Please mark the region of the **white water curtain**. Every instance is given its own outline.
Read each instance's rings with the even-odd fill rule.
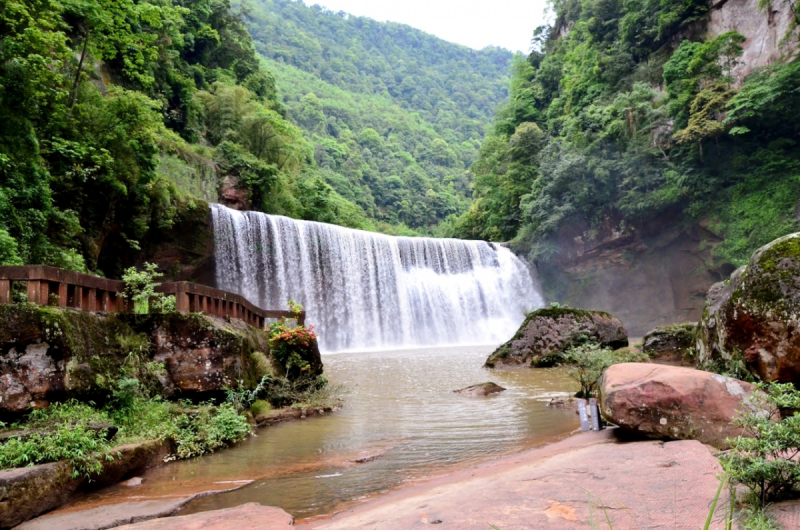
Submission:
[[[307,322],[315,325],[323,352],[383,349],[443,345],[500,343],[510,338],[524,318],[524,311],[542,306],[542,298],[535,289],[528,267],[508,249],[485,242],[448,239],[393,237],[321,223],[304,221],[255,212],[241,212],[212,204],[215,239],[216,281],[219,288],[238,293],[264,309],[284,309],[290,297],[307,309]]]

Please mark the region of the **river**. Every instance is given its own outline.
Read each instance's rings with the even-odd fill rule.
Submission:
[[[98,492],[78,504],[85,506],[136,500],[177,497],[204,491],[240,487],[236,491],[203,497],[192,501],[181,513],[192,513],[254,502],[281,507],[302,520],[339,510],[348,504],[407,484],[492,458],[556,440],[579,427],[576,415],[546,406],[551,398],[575,391],[575,385],[561,369],[487,371],[481,366],[494,347],[478,346],[335,354],[322,356],[330,383],[347,386],[346,405],[335,413],[265,428],[238,446],[208,456],[164,465],[145,474],[143,485],[133,488],[118,485]],[[490,397],[472,398],[455,394],[451,391],[490,380],[508,389]],[[363,464],[354,461],[376,457]]]

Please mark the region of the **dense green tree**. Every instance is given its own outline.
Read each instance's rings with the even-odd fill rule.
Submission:
[[[475,200],[466,214],[447,222],[447,234],[513,240],[535,260],[548,260],[558,249],[558,241],[570,228],[588,232],[612,221],[620,229],[635,229],[657,220],[665,211],[678,212],[688,221],[702,219],[725,240],[715,251],[719,259],[740,265],[755,248],[798,227],[795,212],[799,197],[800,130],[794,120],[784,118],[798,113],[798,62],[795,58],[754,73],[737,83],[732,76],[740,60],[744,37],[734,32],[703,39],[701,30],[709,5],[698,0],[677,3],[652,0],[555,0],[555,25],[535,31],[534,49],[526,59],[518,58],[513,67],[509,103],[498,112],[493,133],[488,136],[473,167]],[[536,125],[541,132],[532,146],[520,142]]]
[[[0,175],[0,263],[40,263],[116,275],[135,257],[145,239],[172,225],[183,202],[200,190],[204,198],[213,199],[223,171],[237,177],[256,209],[371,228],[362,210],[339,195],[314,174],[313,149],[297,128],[285,119],[283,106],[277,101],[274,78],[260,67],[252,41],[240,17],[227,0],[101,0],[1,0],[0,5]],[[320,200],[297,197],[305,193]]]
[[[477,149],[494,112],[506,96],[507,75],[512,53],[494,47],[478,51],[444,41],[404,25],[351,16],[288,0],[261,0],[246,5],[248,26],[254,38],[256,48],[267,60],[268,68],[275,74],[287,116],[304,130],[306,139],[312,144],[319,177],[342,196],[356,203],[385,230],[387,225],[429,233],[448,216],[463,212],[469,204],[469,167],[477,156]]]

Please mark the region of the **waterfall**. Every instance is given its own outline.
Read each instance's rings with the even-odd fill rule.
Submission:
[[[241,294],[257,306],[267,309],[285,309],[287,300],[293,299],[305,307],[308,322],[315,325],[323,352],[466,344],[499,344],[512,336],[524,318],[524,311],[542,306],[542,300],[535,288],[528,267],[508,249],[487,242],[428,238],[396,237],[256,212],[241,212],[212,204],[217,287]]]

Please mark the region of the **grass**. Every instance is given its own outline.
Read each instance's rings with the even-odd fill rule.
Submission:
[[[323,377],[308,381],[290,381],[279,378],[271,379],[271,385],[259,385],[256,391],[229,391],[227,400],[221,403],[204,402],[197,404],[186,401],[170,402],[158,397],[149,397],[147,387],[134,378],[122,377],[116,384],[112,398],[103,406],[73,400],[30,412],[26,419],[4,427],[25,432],[12,437],[0,446],[0,470],[63,460],[71,463],[74,477],[94,478],[102,471],[103,462],[115,459],[114,447],[124,444],[163,439],[172,441],[177,447],[172,459],[191,458],[215,451],[241,441],[253,432],[246,415],[248,408],[254,414],[266,412],[274,405],[281,406],[291,405],[304,408],[332,408],[341,404],[343,387],[329,386]],[[111,424],[119,429],[113,440],[107,440],[107,429],[98,429],[96,424]],[[238,399],[245,393],[251,398],[244,408]]]

